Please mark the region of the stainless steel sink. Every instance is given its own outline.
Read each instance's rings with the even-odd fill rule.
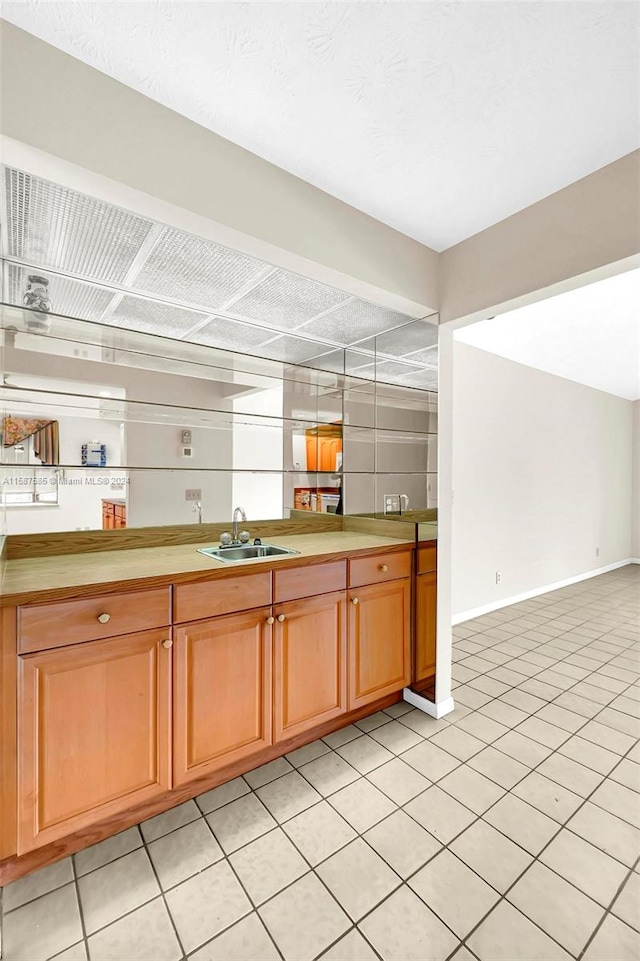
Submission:
[[[216,548],[199,548],[198,552],[202,553],[208,556],[224,562],[236,562],[249,559],[266,558],[271,557],[300,554],[298,551],[272,545],[264,544],[262,545],[245,545]]]

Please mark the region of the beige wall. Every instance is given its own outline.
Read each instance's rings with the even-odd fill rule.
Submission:
[[[538,299],[537,292],[640,254],[640,149],[624,157],[445,251],[440,258],[440,323],[453,322],[461,318],[480,319],[507,307],[515,307],[522,298]]]
[[[455,619],[477,610],[624,561],[631,558],[632,474],[632,402],[505,359],[453,339],[453,402],[452,613]],[[495,584],[498,570],[502,576],[501,584]]]
[[[632,484],[632,557],[640,562],[640,399],[633,403],[633,461]]]
[[[393,295],[390,304],[420,316],[437,308],[437,253],[303,181],[10,24],[0,20],[1,102],[0,122],[3,136],[117,183],[122,184],[226,228],[232,233],[219,234],[220,241],[364,296]]]

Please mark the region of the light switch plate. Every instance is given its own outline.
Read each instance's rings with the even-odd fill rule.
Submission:
[[[201,489],[186,489],[185,494],[185,501],[197,501],[201,500]]]

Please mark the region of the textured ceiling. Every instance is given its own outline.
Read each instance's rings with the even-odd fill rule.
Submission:
[[[631,400],[640,400],[640,268],[607,279],[471,325],[456,332],[455,337],[463,342],[537,369]]]
[[[632,2],[336,2],[332,3],[100,2],[93,0],[3,0],[3,17],[89,64],[435,249],[442,250],[639,147],[639,5]]]

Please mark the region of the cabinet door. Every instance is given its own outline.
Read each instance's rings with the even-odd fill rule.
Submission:
[[[274,610],[276,615],[274,649],[274,736],[276,741],[287,739],[346,712],[346,627],[345,592],[338,592],[279,605]]]
[[[415,652],[415,680],[419,681],[435,675],[436,666],[436,610],[437,588],[437,576],[435,572],[416,576]]]
[[[202,776],[258,751],[271,744],[271,628],[267,622],[271,612],[269,607],[187,624],[175,629],[174,676],[174,783],[181,784]]]
[[[170,788],[170,651],[162,645],[170,638],[166,629],[135,634],[19,657],[19,853],[41,846],[163,793]]]
[[[410,606],[411,584],[410,577],[399,580],[358,588],[349,593],[349,710],[353,709],[401,689],[409,684],[411,671],[410,662]]]

